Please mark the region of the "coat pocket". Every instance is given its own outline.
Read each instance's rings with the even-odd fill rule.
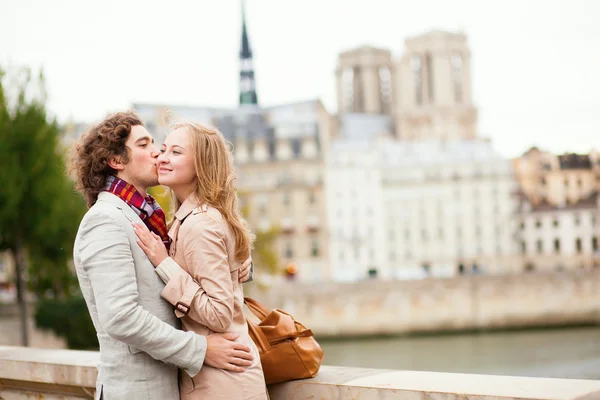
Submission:
[[[195,389],[195,385],[193,379],[184,371],[180,370],[180,390],[184,393],[188,394],[194,391]]]

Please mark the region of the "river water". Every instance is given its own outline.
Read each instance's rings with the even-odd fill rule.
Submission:
[[[343,366],[392,369],[522,376],[582,379],[600,379],[600,327],[574,328],[502,332],[393,337],[361,339],[319,340],[325,352],[324,364]]]

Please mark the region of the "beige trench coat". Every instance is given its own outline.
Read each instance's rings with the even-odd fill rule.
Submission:
[[[180,374],[180,398],[185,400],[204,399],[220,400],[245,399],[259,400],[268,399],[266,386],[257,348],[249,336],[245,317],[243,313],[243,287],[238,281],[238,273],[242,263],[235,259],[235,239],[228,224],[217,209],[209,206],[198,206],[192,198],[188,198],[175,214],[175,220],[169,232],[172,241],[170,256],[157,267],[157,273],[167,282],[161,296],[175,306],[175,315],[181,319],[183,329],[202,335],[209,335],[216,332],[233,332],[241,334],[238,341],[250,347],[254,359],[253,364],[242,373],[236,373],[214,368],[205,364],[197,375],[192,378],[182,370]]]

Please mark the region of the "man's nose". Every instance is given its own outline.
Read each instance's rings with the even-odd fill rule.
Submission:
[[[152,148],[154,149],[151,149],[151,157],[156,158],[160,155],[160,150],[156,148]]]

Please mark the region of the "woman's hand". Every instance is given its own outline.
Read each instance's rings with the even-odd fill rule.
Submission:
[[[240,283],[244,283],[249,281],[251,277],[252,267],[252,260],[251,255],[247,260],[242,263],[242,266],[239,271],[239,281]]]
[[[165,259],[168,257],[168,253],[162,239],[154,233],[149,231],[146,226],[143,226],[138,223],[134,223],[133,226],[134,231],[139,240],[137,242],[148,257],[152,264],[156,267]]]

